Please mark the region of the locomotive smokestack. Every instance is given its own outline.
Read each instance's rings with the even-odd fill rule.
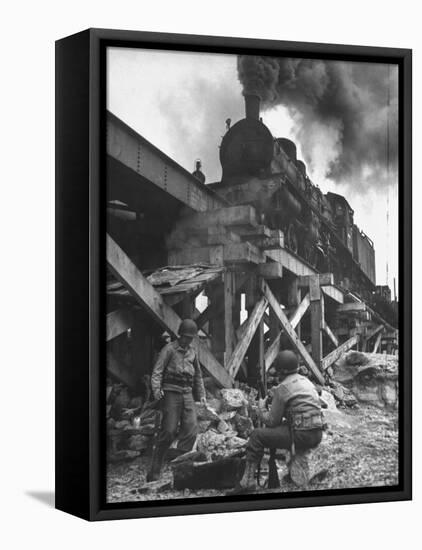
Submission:
[[[244,93],[245,105],[245,114],[246,118],[254,119],[258,121],[260,112],[260,97],[255,94]]]

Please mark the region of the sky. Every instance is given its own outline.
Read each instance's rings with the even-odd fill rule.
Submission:
[[[393,66],[372,64],[280,59],[269,67],[257,66],[264,78],[257,83],[249,78],[251,73],[256,74],[256,69],[245,56],[240,63],[236,56],[231,55],[119,48],[109,48],[107,58],[107,108],[118,117],[189,171],[193,171],[196,158],[201,160],[207,183],[221,180],[219,146],[225,131],[227,117],[233,123],[244,117],[243,86],[266,86],[266,93],[259,89],[260,97],[267,97],[260,114],[274,137],[286,137],[296,141],[299,157],[306,161],[310,178],[323,192],[332,191],[344,195],[355,212],[354,222],[374,241],[377,284],[388,284],[393,290],[393,279],[398,279],[398,195],[397,162],[393,147],[397,140],[397,75]]]

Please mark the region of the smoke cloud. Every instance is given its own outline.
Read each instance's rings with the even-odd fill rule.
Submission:
[[[335,182],[353,186],[355,192],[361,192],[369,186],[383,186],[397,182],[398,130],[398,78],[397,67],[392,65],[254,56],[238,56],[238,76],[245,92],[260,94],[263,110],[282,105],[287,108],[295,123],[295,137],[301,146],[305,159],[311,170],[323,161],[325,176]]]
[[[197,157],[202,161],[202,169],[206,176],[206,184],[221,180],[221,167],[219,159],[219,146],[226,131],[226,119],[231,118],[234,122],[244,117],[244,106],[241,96],[241,89],[237,82],[222,80],[198,77],[187,82],[176,92],[167,93],[163,90],[157,98],[166,136],[170,146],[171,155],[183,166],[192,172],[195,168],[194,162]]]

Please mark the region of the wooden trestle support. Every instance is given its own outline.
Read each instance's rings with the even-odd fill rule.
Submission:
[[[296,351],[314,381],[322,385],[326,382],[330,366],[346,351],[354,347],[369,351],[377,351],[384,331],[392,329],[362,301],[351,301],[351,295],[335,286],[333,275],[329,273],[316,273],[312,268],[289,252],[284,246],[283,234],[279,231],[273,231],[258,223],[255,211],[251,206],[235,206],[199,213],[190,213],[180,219],[167,239],[169,266],[209,265],[221,268],[215,277],[192,293],[182,293],[176,300],[174,294],[162,295],[146,278],[111,236],[107,234],[107,265],[114,277],[124,286],[137,305],[110,312],[107,316],[107,341],[111,340],[131,328],[134,321],[134,308],[140,307],[173,336],[177,335],[181,317],[191,316],[196,320],[203,336],[197,343],[200,362],[205,371],[221,387],[232,388],[240,377],[252,383],[265,382],[267,372],[281,347],[287,344]],[[109,372],[130,386],[134,377],[109,354],[107,364]],[[208,299],[208,306],[201,312],[195,308],[195,300],[201,290]],[[242,294],[248,317],[241,322]],[[180,315],[173,309],[178,302]]]

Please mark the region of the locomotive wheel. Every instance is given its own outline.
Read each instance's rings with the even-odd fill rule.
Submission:
[[[288,225],[287,236],[287,244],[289,248],[292,252],[297,253],[298,249],[298,239],[297,237],[295,228],[293,224]]]

